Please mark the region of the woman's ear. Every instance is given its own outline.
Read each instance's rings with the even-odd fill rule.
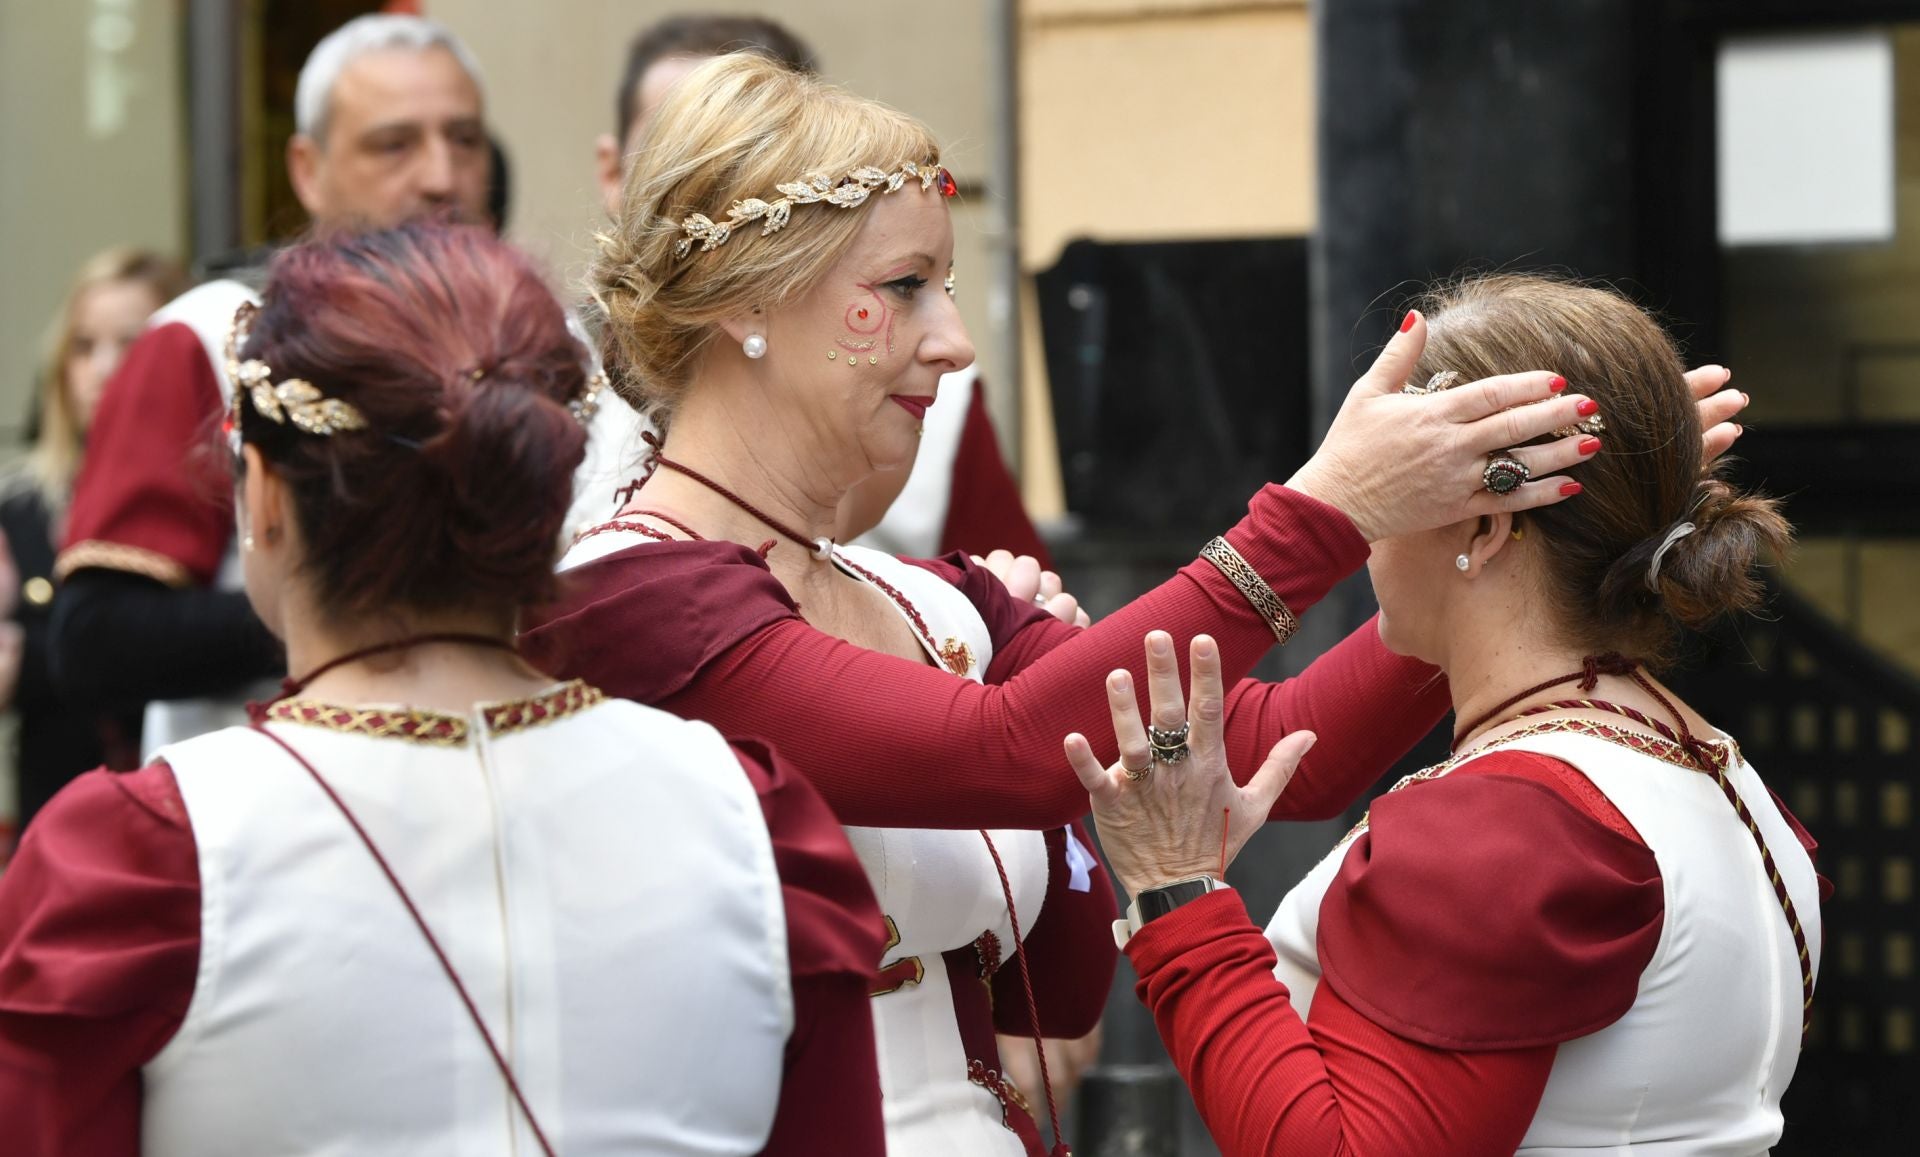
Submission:
[[[241,506],[241,530],[243,537],[256,546],[275,544],[281,541],[290,522],[291,496],[286,483],[265,460],[255,445],[247,444],[242,451],[244,470],[240,488]]]
[[[732,316],[719,322],[719,327],[735,345],[741,345],[750,336],[756,335],[765,338],[767,331],[766,319],[763,309],[756,307],[749,312]]]
[[[1512,533],[1515,527],[1513,514],[1503,513],[1481,516],[1474,521],[1472,534],[1463,548],[1461,557],[1467,558],[1469,564],[1464,570],[1470,576],[1476,575],[1515,540]]]

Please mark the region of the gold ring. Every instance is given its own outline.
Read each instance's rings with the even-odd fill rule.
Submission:
[[[1151,757],[1148,766],[1137,771],[1125,766],[1124,762],[1120,763],[1120,768],[1129,781],[1136,782],[1143,781],[1152,775],[1155,765]]]

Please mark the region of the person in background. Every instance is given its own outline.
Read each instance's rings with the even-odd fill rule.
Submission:
[[[892,554],[930,558],[959,549],[980,557],[1006,550],[1005,560],[995,559],[994,571],[1007,580],[1016,555],[1036,559],[1031,590],[1026,590],[1024,568],[1014,593],[1056,600],[1064,593],[1047,548],[1022,505],[1018,485],[1002,456],[975,366],[944,376],[937,405],[929,409],[916,458],[906,467],[879,472],[851,490],[842,504],[838,540],[860,542]],[[819,75],[819,59],[807,42],[779,23],[759,16],[672,15],[646,27],[632,40],[615,98],[615,134],[602,134],[595,142],[595,161],[603,205],[610,220],[620,218],[623,182],[644,126],[669,90],[692,69],[712,57],[743,51],[759,52],[807,76]],[[1071,622],[1078,610],[1062,601],[1053,609]]]
[[[151,313],[186,288],[185,273],[176,261],[146,250],[120,246],[96,254],[82,266],[51,329],[34,398],[33,445],[21,466],[0,477],[0,525],[5,549],[0,556],[0,707],[11,707],[20,718],[15,760],[18,790],[16,821],[21,827],[71,778],[104,762],[109,746],[126,747],[138,721],[114,721],[71,708],[55,688],[49,661],[49,613],[54,594],[54,555],[65,522],[90,425],[108,379],[144,328]]]
[[[881,946],[880,915],[852,850],[820,798],[768,748],[537,671],[513,651],[521,608],[550,596],[569,479],[587,440],[576,404],[591,382],[590,360],[542,277],[520,253],[479,227],[415,224],[391,232],[333,235],[280,253],[260,307],[240,306],[229,349],[245,388],[230,403],[229,456],[247,593],[300,677],[240,726],[171,744],[138,772],[86,774],[48,804],[0,886],[0,1114],[8,1157],[298,1153],[732,1157],[883,1153],[869,982]]]
[[[256,299],[251,277],[239,276],[205,283],[161,309],[107,387],[108,400],[93,434],[56,567],[52,633],[55,678],[73,703],[90,707],[144,705],[143,750],[234,722],[249,691],[284,670],[279,646],[257,620],[239,589],[230,502],[208,437],[232,392],[219,353],[225,327],[239,303]],[[413,16],[370,15],[348,22],[318,43],[302,67],[295,94],[296,128],[285,158],[294,189],[318,235],[388,227],[419,218],[488,223],[492,162],[478,65],[462,42],[439,23]],[[611,487],[596,505],[611,504]]]

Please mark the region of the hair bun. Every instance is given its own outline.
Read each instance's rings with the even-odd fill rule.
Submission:
[[[585,351],[569,329],[564,311],[526,255],[478,227],[419,223],[392,230],[314,239],[277,256],[253,340],[278,374],[306,378],[363,414],[367,432],[351,437],[296,437],[269,422],[245,421],[241,431],[291,487],[312,589],[329,615],[458,607],[506,611],[538,601],[550,592],[575,470],[583,457],[586,433],[567,407],[586,383]]]
[[[1792,532],[1775,499],[1740,492],[1718,475],[1701,480],[1695,508],[1685,520],[1695,525],[1694,531],[1672,542],[1661,557],[1654,586],[1664,611],[1687,629],[1702,629],[1724,615],[1756,609],[1763,597],[1762,586],[1753,573],[1757,565],[1783,557],[1792,542]],[[1642,583],[1651,572],[1655,554],[1666,533],[1630,553],[1643,558]]]
[[[486,585],[508,588],[551,566],[572,496],[566,485],[584,455],[586,432],[564,405],[549,396],[530,367],[509,360],[493,363],[478,380],[457,382],[449,391],[451,399],[443,430],[421,447],[422,456],[436,469],[445,485],[444,528],[464,566]]]

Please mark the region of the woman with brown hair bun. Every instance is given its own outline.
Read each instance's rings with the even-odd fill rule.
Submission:
[[[1404,780],[1286,897],[1263,936],[1219,877],[1281,793],[1301,738],[1238,789],[1220,733],[1220,648],[1195,639],[1191,709],[1183,705],[1179,672],[1147,647],[1154,714],[1193,718],[1186,774],[1136,783],[1103,766],[1080,735],[1067,740],[1117,877],[1135,897],[1125,949],[1140,974],[1138,989],[1224,1153],[1262,1154],[1763,1153],[1782,1135],[1780,1101],[1795,1069],[1822,945],[1814,843],[1744,759],[1737,745],[1654,678],[1682,633],[1759,603],[1754,567],[1786,550],[1790,530],[1772,500],[1739,492],[1703,467],[1696,415],[1674,346],[1653,319],[1613,292],[1533,277],[1496,275],[1439,288],[1424,303],[1430,339],[1405,381],[1415,395],[1527,364],[1551,364],[1600,405],[1607,453],[1578,467],[1582,501],[1518,514],[1492,513],[1376,542],[1370,562],[1385,646],[1443,671],[1458,720],[1452,757]],[[1112,675],[1113,721],[1124,763],[1147,744],[1124,672]]]
[[[236,393],[228,420],[246,587],[260,618],[285,641],[292,681],[243,726],[168,745],[141,771],[85,775],[47,805],[0,885],[0,1110],[11,1154],[323,1153],[799,1154],[831,1134],[839,1151],[878,1156],[882,1146],[867,978],[881,945],[872,894],[845,838],[819,799],[765,747],[540,673],[513,651],[519,609],[553,592],[553,564],[582,444],[587,357],[535,269],[479,228],[412,226],[295,246],[276,257],[262,306],[243,305],[228,346]]]
[[[915,562],[831,541],[839,502],[852,485],[908,462],[941,378],[974,358],[956,307],[949,177],[931,131],[912,118],[746,52],[703,63],[674,87],[641,134],[617,224],[604,238],[592,280],[623,393],[653,415],[666,440],[622,516],[582,534],[563,562],[571,588],[522,641],[535,660],[632,698],[775,742],[848,825],[889,924],[873,1002],[890,1147],[900,1154],[1030,1155],[1042,1149],[1034,1119],[1053,1099],[1004,1080],[993,1032],[1078,1037],[1098,1019],[1114,964],[1111,884],[1073,825],[1086,795],[1059,760],[1058,738],[1106,710],[1099,675],[1138,658],[1139,638],[1151,624],[1218,635],[1229,675],[1243,676],[1331,586],[1363,563],[1370,539],[1570,499],[1579,487],[1559,472],[1596,452],[1573,434],[1512,452],[1533,479],[1493,493],[1487,456],[1588,417],[1596,407],[1549,371],[1504,374],[1431,400],[1397,393],[1425,334],[1412,313],[1344,405],[1323,446],[1287,486],[1264,487],[1243,519],[1162,586],[1087,630],[1056,621],[964,557]],[[1244,681],[1232,693],[1228,743],[1255,762],[1290,729],[1317,729],[1338,740],[1339,763],[1309,759],[1277,818],[1336,815],[1441,718],[1447,691],[1425,663],[1388,654],[1369,626],[1285,684]],[[1186,752],[1174,718],[1156,755],[1171,766]]]

